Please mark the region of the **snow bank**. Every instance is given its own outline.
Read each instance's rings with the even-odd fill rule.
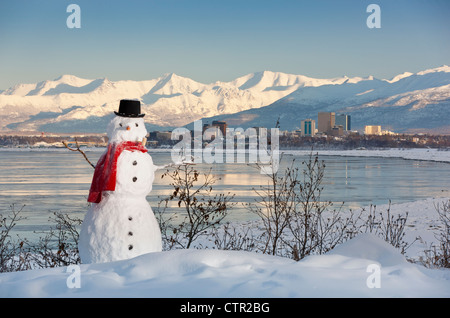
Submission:
[[[328,254],[308,257],[297,263],[290,259],[240,251],[198,250],[176,250],[146,254],[129,260],[98,264],[88,264],[79,266],[79,288],[69,288],[76,272],[72,273],[72,269],[67,267],[0,274],[0,297],[131,297],[184,298],[219,298],[228,297],[237,298],[348,297],[450,297],[450,270],[433,270],[409,263],[392,247],[377,237],[365,234],[356,237]],[[379,288],[370,284],[375,274],[380,283]]]
[[[406,263],[406,259],[391,245],[379,238],[371,234],[364,233],[347,242],[331,250],[328,254],[333,255],[341,255],[354,258],[373,260],[377,261],[382,266],[392,266]]]
[[[442,162],[450,162],[450,151],[424,148],[388,148],[382,149],[346,150],[314,150],[314,153],[318,153],[320,155],[341,156],[364,157],[396,158],[399,158],[413,160],[418,160]],[[282,150],[282,153],[300,155],[306,155],[310,153],[310,150]]]

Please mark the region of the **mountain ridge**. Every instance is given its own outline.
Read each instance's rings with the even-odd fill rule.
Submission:
[[[363,130],[365,125],[379,125],[398,132],[418,131],[423,132],[439,131],[446,134],[450,133],[449,117],[450,101],[450,74],[448,66],[444,72],[422,72],[399,78],[393,81],[375,79],[353,83],[346,82],[340,85],[326,85],[315,87],[303,87],[284,97],[270,105],[256,109],[252,109],[233,114],[216,116],[203,119],[207,122],[218,120],[226,121],[232,125],[244,128],[261,126],[273,128],[278,117],[280,125],[284,130],[294,130],[299,129],[301,120],[311,118],[317,121],[318,112],[325,111],[346,114],[352,116],[352,127],[357,130]]]
[[[415,110],[425,109],[432,103],[447,103],[449,98],[450,68],[446,65],[415,73],[405,72],[390,79],[377,79],[372,76],[362,77],[349,77],[345,76],[326,79],[321,79],[300,75],[269,71],[263,71],[244,75],[228,82],[217,81],[208,85],[170,72],[154,79],[137,81],[129,80],[112,81],[107,78],[87,79],[65,73],[52,80],[47,80],[32,84],[19,84],[0,92],[0,108],[3,114],[0,120],[0,130],[44,130],[56,132],[71,131],[101,132],[101,126],[117,108],[120,99],[129,98],[136,98],[140,100],[147,125],[161,129],[184,126],[198,119],[225,118],[230,115],[248,112],[257,117],[258,109],[269,107],[281,108],[289,104],[300,106],[308,105],[314,111],[321,108],[325,111],[335,109],[338,102],[348,103],[346,111],[354,111],[365,108],[369,109],[386,104],[396,107],[405,104],[410,99],[416,106]],[[299,119],[301,107],[293,107],[293,118]],[[287,125],[285,129],[291,129],[293,125]]]

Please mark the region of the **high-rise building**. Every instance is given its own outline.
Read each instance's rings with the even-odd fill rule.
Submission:
[[[210,134],[216,127],[219,130],[223,138],[224,137],[226,136],[227,124],[225,121],[213,121],[211,125],[207,124],[203,124],[202,134],[203,132],[204,134],[207,129],[211,129],[210,130]],[[218,137],[219,133],[214,133],[214,136]],[[215,128],[213,129],[210,128]]]
[[[331,131],[331,136],[333,136],[338,137],[343,135],[343,132],[344,130],[342,125],[337,125],[339,126],[334,126]]]
[[[212,127],[213,126],[219,127],[223,137],[227,136],[226,135],[227,123],[224,121],[213,121],[212,123]]]
[[[381,133],[381,126],[377,125],[366,125],[364,131],[366,135],[380,135]]]
[[[207,141],[214,140],[217,138],[222,137],[223,137],[221,130],[219,126],[210,126],[204,131],[203,135],[203,139]]]
[[[335,125],[335,113],[333,112],[319,112],[318,115],[318,131],[324,133],[330,134],[332,130],[332,129]]]
[[[315,134],[315,121],[311,119],[301,120],[301,136],[314,136]]]
[[[351,130],[351,116],[349,115],[341,114],[337,114],[335,117],[335,125],[337,126],[341,125],[342,126],[344,131],[348,131]]]

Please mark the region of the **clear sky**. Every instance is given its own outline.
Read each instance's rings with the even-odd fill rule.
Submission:
[[[450,64],[450,1],[446,0],[394,0],[329,0],[270,0],[160,0],[156,1],[74,0],[0,0],[0,89],[5,89],[18,83],[32,83],[57,77],[63,74],[71,74],[85,78],[108,78],[112,80],[137,80],[152,79],[171,72],[205,83],[228,81],[249,73],[266,70],[324,78],[343,76],[374,76],[378,78],[389,78],[406,71],[413,72]],[[66,26],[67,6],[73,2],[81,7],[81,29],[71,29]],[[366,8],[373,2],[381,7],[381,29],[369,29],[366,24],[367,16]]]

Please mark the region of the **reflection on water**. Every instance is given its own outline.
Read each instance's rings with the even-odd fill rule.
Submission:
[[[93,172],[92,168],[81,155],[62,149],[53,151],[0,151],[0,213],[6,213],[13,202],[18,207],[25,204],[23,215],[27,217],[27,221],[20,221],[23,231],[48,227],[48,218],[54,210],[70,213],[82,218],[88,206],[87,197]],[[385,204],[390,199],[394,204],[434,196],[448,196],[450,187],[450,170],[448,164],[432,162],[381,158],[322,156],[326,166],[322,199],[337,202],[345,202],[346,207],[356,208],[372,204]],[[215,191],[235,193],[235,201],[239,203],[231,214],[230,219],[246,220],[255,217],[242,207],[242,203],[251,202],[256,198],[254,190],[268,183],[268,178],[260,173],[254,166],[238,163],[224,164],[197,164],[196,168],[202,171],[210,171],[219,179],[214,187]],[[168,178],[161,179],[162,171],[156,173],[153,189],[147,198],[154,210],[160,199],[172,191]],[[163,165],[171,162],[170,152],[150,152],[156,165]],[[280,163],[280,172],[290,164],[292,159],[296,159],[296,164],[300,167],[304,157],[296,156],[284,156]],[[88,158],[95,163],[103,152],[100,151],[87,151]]]

